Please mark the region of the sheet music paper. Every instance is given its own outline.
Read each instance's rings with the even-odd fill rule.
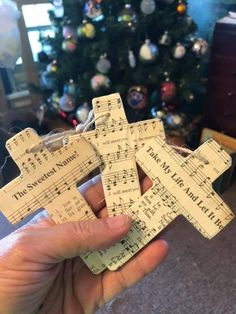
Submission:
[[[41,142],[40,138],[33,130],[28,128],[18,134],[9,140],[6,146],[11,156],[19,168],[21,172],[20,176],[5,186],[0,191],[0,208],[3,213],[11,223],[15,224],[22,220],[31,213],[40,208],[45,208],[52,218],[57,223],[62,223],[68,221],[75,221],[87,219],[94,219],[96,217],[78,190],[76,185],[80,181],[95,169],[100,166],[101,162],[90,144],[83,138],[79,138],[70,143],[56,152],[50,152],[45,146],[38,153],[27,153],[26,151],[33,145]],[[83,259],[91,270],[95,273],[100,273],[105,267],[100,260],[96,253],[86,255]]]
[[[125,212],[130,206],[141,195],[139,181],[135,159],[135,152],[143,146],[147,140],[158,136],[165,138],[163,124],[159,119],[155,119],[132,124],[128,124],[121,99],[119,94],[113,94],[103,97],[97,98],[93,100],[93,105],[95,116],[98,119],[96,125],[96,130],[69,137],[67,146],[54,153],[49,152],[45,148],[40,154],[24,155],[26,150],[31,146],[40,142],[39,137],[29,129],[22,132],[8,142],[8,148],[10,153],[24,174],[26,170],[27,178],[37,174],[38,180],[45,181],[45,176],[38,171],[42,161],[40,158],[44,157],[45,164],[49,165],[48,160],[48,156],[53,157],[59,155],[64,155],[66,150],[71,146],[74,150],[76,145],[75,154],[86,150],[87,148],[80,143],[86,143],[82,139],[83,137],[92,144],[102,161],[102,177],[107,206],[109,215],[116,215]],[[23,187],[19,194],[13,196],[17,202],[18,207],[9,211],[8,206],[2,210],[12,223],[16,223],[26,215],[30,213],[35,209],[41,207],[45,207],[45,202],[41,203],[45,196],[51,200],[46,208],[54,220],[58,223],[65,221],[75,219],[75,220],[96,218],[92,214],[83,198],[80,201],[82,205],[76,201],[71,205],[79,206],[81,213],[80,217],[73,207],[73,211],[69,210],[71,204],[68,202],[63,203],[63,209],[61,198],[65,194],[61,192],[60,186],[66,189],[68,183],[67,176],[77,182],[88,174],[85,169],[81,178],[75,170],[67,167],[64,173],[60,169],[60,180],[53,182],[55,176],[53,172],[56,168],[51,166],[46,175],[48,184],[45,188],[49,193],[40,192],[38,198],[32,193],[24,195],[27,188]],[[97,253],[84,255],[84,260],[91,270],[95,273],[100,273],[106,268],[105,264],[99,259]],[[82,172],[87,165],[89,158],[85,157],[84,159],[75,159]],[[103,124],[99,124],[99,117],[110,112],[110,116]],[[34,183],[23,183],[35,192],[38,188],[34,188],[35,181],[31,181]],[[70,201],[76,191],[71,188],[71,195],[67,192]],[[14,181],[10,184],[17,190],[18,181]],[[4,187],[5,197],[8,192],[7,187]],[[19,181],[25,179],[25,175],[21,175]],[[42,163],[45,172],[47,168]],[[75,211],[76,215],[71,212]]]
[[[101,173],[105,197],[109,216],[114,216],[126,212],[129,207],[140,197],[141,193],[135,157],[135,153],[150,139],[158,137],[165,138],[163,123],[158,119],[154,119],[131,124],[128,123],[120,94],[116,93],[109,95],[93,99],[93,107],[95,118],[97,119],[96,126],[96,130],[88,132],[82,134],[93,146],[96,150],[102,161]],[[110,114],[103,124],[100,124],[99,117],[105,114]],[[79,135],[69,137],[71,141]]]
[[[220,232],[234,217],[234,214],[218,195],[213,191],[212,182],[231,166],[231,158],[215,141],[210,140],[201,146],[198,150],[188,157],[184,158],[178,154],[160,138],[149,141],[136,155],[137,162],[153,182],[153,187],[141,197],[131,207],[127,209],[127,213],[133,218],[133,226],[127,237],[119,243],[108,250],[100,251],[100,255],[110,270],[115,270],[122,265],[149,242],[179,215],[183,215],[204,237],[210,239]],[[199,159],[199,154],[202,158]]]
[[[113,94],[108,96],[97,98],[92,101],[97,122],[96,129],[82,134],[70,136],[66,145],[55,152],[49,151],[44,145],[38,153],[27,153],[28,148],[43,142],[32,129],[26,129],[7,141],[7,149],[21,171],[21,175],[0,190],[1,209],[5,215],[12,223],[16,223],[39,208],[45,208],[49,213],[56,223],[75,220],[92,219],[96,218],[92,211],[77,189],[76,184],[91,172],[100,165],[103,184],[109,215],[114,215],[126,213],[133,218],[133,226],[127,237],[111,248],[82,256],[83,259],[93,273],[100,273],[107,267],[111,270],[115,270],[121,266],[150,241],[172,221],[179,215],[183,215],[205,237],[210,239],[220,231],[233,219],[234,215],[223,201],[212,189],[212,182],[231,166],[231,159],[216,142],[211,139],[186,159],[182,157],[163,141],[165,137],[162,122],[158,119],[129,124],[126,119],[122,102],[119,94]],[[153,181],[153,187],[141,197],[139,180],[137,170],[136,161]],[[100,125],[99,117],[105,113],[110,113],[109,118]]]

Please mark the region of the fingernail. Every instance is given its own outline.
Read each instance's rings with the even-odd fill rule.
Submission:
[[[164,239],[160,238],[159,241],[161,241],[166,248],[169,249],[169,243]]]
[[[118,215],[120,216],[112,217],[107,219],[107,223],[109,227],[109,228],[113,229],[118,228],[120,228],[129,224],[131,224],[131,220],[129,216],[127,215]]]

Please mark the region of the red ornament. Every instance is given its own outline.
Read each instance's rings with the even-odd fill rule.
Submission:
[[[173,82],[165,82],[161,84],[161,100],[167,102],[168,102],[172,101],[175,97],[177,92],[177,88],[175,83]]]

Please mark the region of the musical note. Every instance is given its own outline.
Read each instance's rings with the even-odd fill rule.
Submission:
[[[222,164],[222,157],[214,158],[214,163],[205,166],[205,162],[192,156],[186,159],[178,154],[160,139],[156,139],[149,142],[147,147],[152,147],[154,152],[152,156],[158,156],[162,162],[158,163],[147,153],[148,149],[142,149],[138,151],[136,160],[141,167],[153,180],[153,186],[130,207],[128,209],[128,214],[133,218],[133,225],[131,230],[127,237],[120,243],[108,250],[110,254],[102,256],[104,257],[111,270],[115,270],[137,252],[127,253],[129,240],[132,245],[136,243],[140,249],[152,239],[172,221],[179,215],[183,215],[201,234],[207,238],[211,238],[221,230],[234,216],[228,207],[212,189],[212,178],[211,173],[218,164]],[[132,168],[117,172],[117,179],[123,183],[129,176],[128,171]],[[120,201],[113,204],[113,208],[114,212],[118,210]],[[208,157],[206,152],[209,148],[207,145],[202,151],[204,156]],[[163,161],[168,168],[169,172],[164,170]],[[174,178],[178,178],[179,185]],[[219,172],[223,170],[222,165]],[[213,141],[209,144],[213,146]]]

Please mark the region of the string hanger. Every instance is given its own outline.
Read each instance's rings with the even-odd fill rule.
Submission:
[[[28,150],[27,148],[27,153],[35,153],[39,151],[45,146],[51,150],[51,151],[55,151],[65,146],[68,142],[70,136],[87,132],[95,122],[101,120],[98,124],[98,125],[103,124],[105,123],[106,119],[110,117],[110,113],[102,114],[94,119],[94,113],[92,109],[89,113],[87,120],[82,124],[80,124],[74,129],[67,131],[54,134],[50,134],[50,133],[47,135],[42,137],[42,141],[36,145],[31,146]]]
[[[27,151],[27,153],[35,153],[41,150],[45,146],[52,151],[55,151],[63,147],[68,144],[69,138],[70,136],[87,132],[92,126],[96,121],[100,125],[104,124],[109,117],[110,117],[110,113],[101,114],[101,115],[95,118],[93,109],[91,110],[85,123],[79,125],[74,129],[67,131],[54,134],[49,133],[48,135],[42,137],[42,141],[36,145],[31,146]],[[188,155],[192,155],[198,159],[206,164],[209,164],[208,160],[200,154],[189,149],[173,145],[169,145],[178,152],[186,153],[184,154]]]
[[[188,156],[191,155],[195,157],[206,164],[207,166],[209,163],[209,161],[203,156],[197,152],[195,152],[189,149],[183,147],[172,145],[168,145],[177,151],[183,152],[184,153],[188,155]]]

